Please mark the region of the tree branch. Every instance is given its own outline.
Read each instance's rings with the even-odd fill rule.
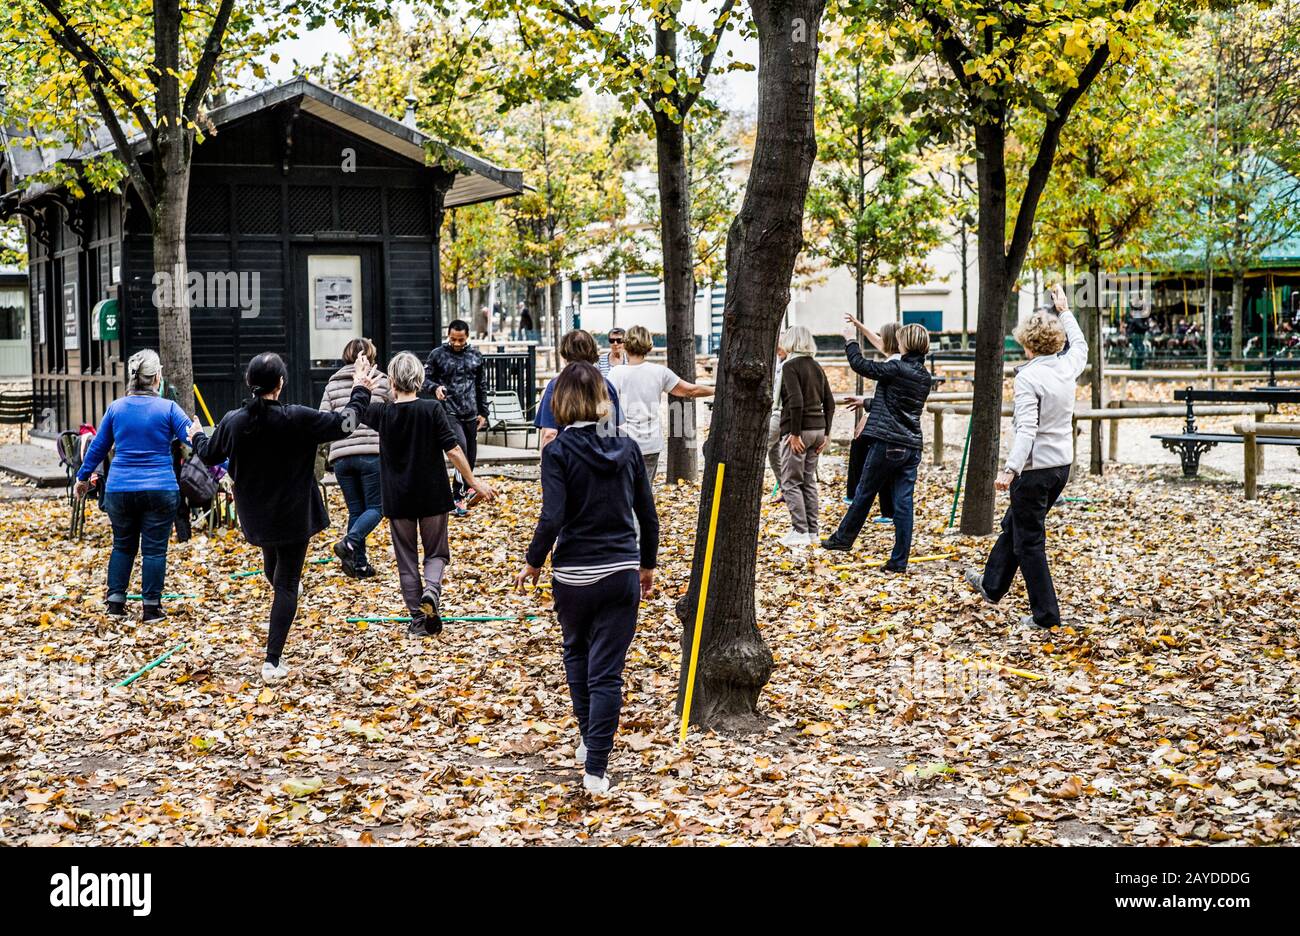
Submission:
[[[1062,130],[1073,108],[1101,72],[1110,55],[1110,44],[1108,40],[1096,49],[1078,77],[1074,86],[1063,92],[1055,108],[1055,115],[1046,122],[1035,160],[1029,170],[1025,191],[1022,196],[1006,258],[1008,270],[1018,271],[1024,260],[1032,233],[1034,216],[1049,177]],[[1136,4],[1137,0],[1125,0],[1123,9],[1127,14]]]
[[[121,81],[102,58],[69,20],[58,0],[37,0],[40,4],[55,20],[58,25],[57,31],[46,25],[46,31],[54,42],[82,66],[82,72],[94,95],[94,75],[98,75],[98,83],[110,87],[128,109],[146,135],[152,135],[154,128],[149,115],[134,94]],[[107,97],[101,94],[102,99],[107,103]],[[115,112],[110,105],[109,110]]]
[[[700,67],[695,77],[700,83],[700,89],[688,94],[682,101],[680,111],[684,115],[688,112],[700,95],[704,83],[711,71],[713,61],[721,42],[722,35],[729,19],[729,15],[734,6],[735,0],[726,0],[716,19],[712,35],[712,46],[702,59]]]
[[[941,53],[959,84],[968,94],[971,90],[971,83],[969,77],[965,72],[964,65],[971,57],[970,51],[957,35],[951,23],[945,18],[933,12],[926,12],[924,16],[932,31],[939,40]]]
[[[187,92],[182,109],[182,118],[191,123],[197,118],[199,108],[206,95],[220,55],[225,34],[233,8],[234,0],[222,0],[206,39],[203,52],[196,66],[195,76]]]

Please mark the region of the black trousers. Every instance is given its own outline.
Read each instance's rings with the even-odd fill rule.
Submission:
[[[856,493],[866,459],[873,440],[860,434],[853,439],[850,447],[845,497],[850,501]],[[878,492],[881,517],[892,518],[894,514],[893,495],[892,486],[886,485]]]
[[[1067,484],[1070,470],[1068,466],[1023,471],[1012,483],[1010,489],[1010,506],[1002,520],[1001,532],[986,562],[983,580],[984,589],[994,601],[1000,600],[1009,590],[1018,568],[1023,576],[1035,624],[1044,627],[1060,625],[1060,610],[1045,551],[1045,518]]]
[[[553,581],[554,606],[563,634],[563,660],[573,708],[587,751],[585,769],[587,773],[602,777],[605,773],[621,713],[623,677],[626,655],[634,635],[640,601],[639,576],[637,570],[624,570],[609,575],[590,585],[576,586]]]
[[[451,427],[457,438],[471,469],[476,467],[478,423],[478,416],[464,418],[448,414]],[[458,501],[462,500],[469,489],[457,471],[452,488],[453,498]]]
[[[274,590],[267,640],[266,661],[274,665],[278,663],[296,612],[298,600],[298,593],[309,543],[305,541],[300,543],[262,547],[264,558],[264,575]]]

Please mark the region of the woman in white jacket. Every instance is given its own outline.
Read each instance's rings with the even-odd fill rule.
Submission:
[[[982,575],[971,570],[966,572],[967,581],[988,601],[995,604],[1008,592],[1018,568],[1024,578],[1032,615],[1021,617],[1021,625],[1047,629],[1061,624],[1057,598],[1045,552],[1045,518],[1066,485],[1073,459],[1072,423],[1076,383],[1087,362],[1087,343],[1058,283],[1051,291],[1056,314],[1038,311],[1016,329],[1015,337],[1025,350],[1029,361],[1017,368],[1014,383],[1013,441],[1003,470],[995,481],[998,491],[1010,491],[1010,506],[1001,523],[1001,533],[990,553]]]

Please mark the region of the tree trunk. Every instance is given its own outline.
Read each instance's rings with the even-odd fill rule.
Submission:
[[[771,405],[776,335],[789,302],[791,277],[802,242],[803,209],[816,148],[814,114],[817,33],[826,0],[749,0],[759,42],[757,129],[752,166],[741,210],[730,228],[727,247],[727,286],[713,426],[704,449],[706,462],[689,589],[676,608],[683,625],[679,709],[683,700],[718,463],[726,464],[714,558],[690,722],[707,727],[755,727],[758,694],[770,675],[774,660],[756,624],[755,565],[763,480],[766,428]]]
[[[960,229],[961,243],[960,255],[961,269],[962,323],[961,328],[961,350],[967,350],[969,346],[969,303],[968,270],[969,266],[968,253],[968,227],[963,216]]]
[[[1232,358],[1237,359],[1243,358],[1243,338],[1245,315],[1245,282],[1244,273],[1240,271],[1234,271],[1232,281],[1232,307],[1233,313],[1231,338]]]
[[[153,188],[152,249],[155,274],[166,274],[172,286],[158,304],[159,353],[165,377],[175,390],[178,404],[192,417],[195,411],[190,317],[187,284],[186,230],[192,139],[181,118],[183,104],[178,70],[181,14],[177,0],[155,2],[154,66],[159,76],[155,98],[158,123],[153,135]]]
[[[558,347],[560,337],[564,332],[563,285],[558,275],[556,275],[549,287],[551,319],[550,325],[551,335],[551,347]]]
[[[166,380],[175,389],[177,403],[190,415],[194,415],[193,377],[190,314],[186,281],[188,272],[185,233],[187,209],[188,170],[169,177],[166,188],[154,184],[158,199],[153,220],[153,238],[152,249],[155,274],[165,274],[168,290],[155,290],[155,295],[161,299],[157,307],[160,358]]]
[[[1090,382],[1090,404],[1092,409],[1099,409],[1103,407],[1104,357],[1102,345],[1103,325],[1103,301],[1100,288],[1100,265],[1095,259],[1089,268],[1094,298],[1092,313],[1086,334],[1089,345],[1088,356],[1091,367]],[[1102,420],[1090,420],[1090,474],[1096,476],[1103,475]]]
[[[1000,440],[1006,308],[1010,286],[1005,248],[1006,212],[1005,131],[999,122],[990,122],[976,126],[978,204],[977,259],[979,273],[976,353],[970,448],[959,532],[969,535],[985,535],[992,531],[995,505],[994,488],[1000,454]]]
[[[690,195],[684,126],[661,112],[655,112],[658,185],[661,210],[661,241],[664,278],[667,366],[683,380],[692,382],[696,379],[694,305],[695,289],[690,221]],[[666,473],[668,483],[698,480],[698,468],[695,402],[690,398],[672,398],[668,426]],[[656,27],[656,53],[676,62],[676,33]]]
[[[1089,344],[1091,407],[1098,410],[1102,405],[1104,375],[1103,370],[1102,328],[1103,298],[1101,292],[1100,269],[1100,223],[1095,210],[1089,212],[1088,227],[1089,275],[1093,300],[1089,326],[1085,333]],[[1103,475],[1102,424],[1101,420],[1090,420],[1090,474],[1097,477]],[[1097,180],[1099,175],[1099,148],[1094,144],[1089,144],[1086,154],[1086,169],[1089,180]]]

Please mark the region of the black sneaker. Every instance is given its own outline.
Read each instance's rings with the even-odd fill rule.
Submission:
[[[355,565],[355,573],[357,578],[364,579],[377,576],[377,570],[366,561]]]
[[[907,570],[906,567],[898,567],[887,564],[882,567],[883,572],[898,574],[905,574]]]
[[[143,623],[151,623],[164,620],[167,616],[160,604],[155,604],[145,603],[143,606]]]
[[[852,547],[851,544],[847,544],[830,537],[821,541],[821,548],[836,551],[851,551]]]
[[[425,619],[422,613],[418,612],[414,612],[408,625],[407,632],[407,636],[414,638],[430,636],[425,626]]]
[[[441,633],[443,626],[440,614],[440,594],[431,588],[425,590],[421,598],[420,611],[423,617],[426,630],[431,636]]]
[[[333,549],[334,554],[340,559],[344,574],[354,578],[358,577],[353,547],[346,539],[341,539],[334,544]]]
[[[109,616],[120,620],[126,616],[126,604],[124,599],[114,600],[106,600],[106,612]]]

